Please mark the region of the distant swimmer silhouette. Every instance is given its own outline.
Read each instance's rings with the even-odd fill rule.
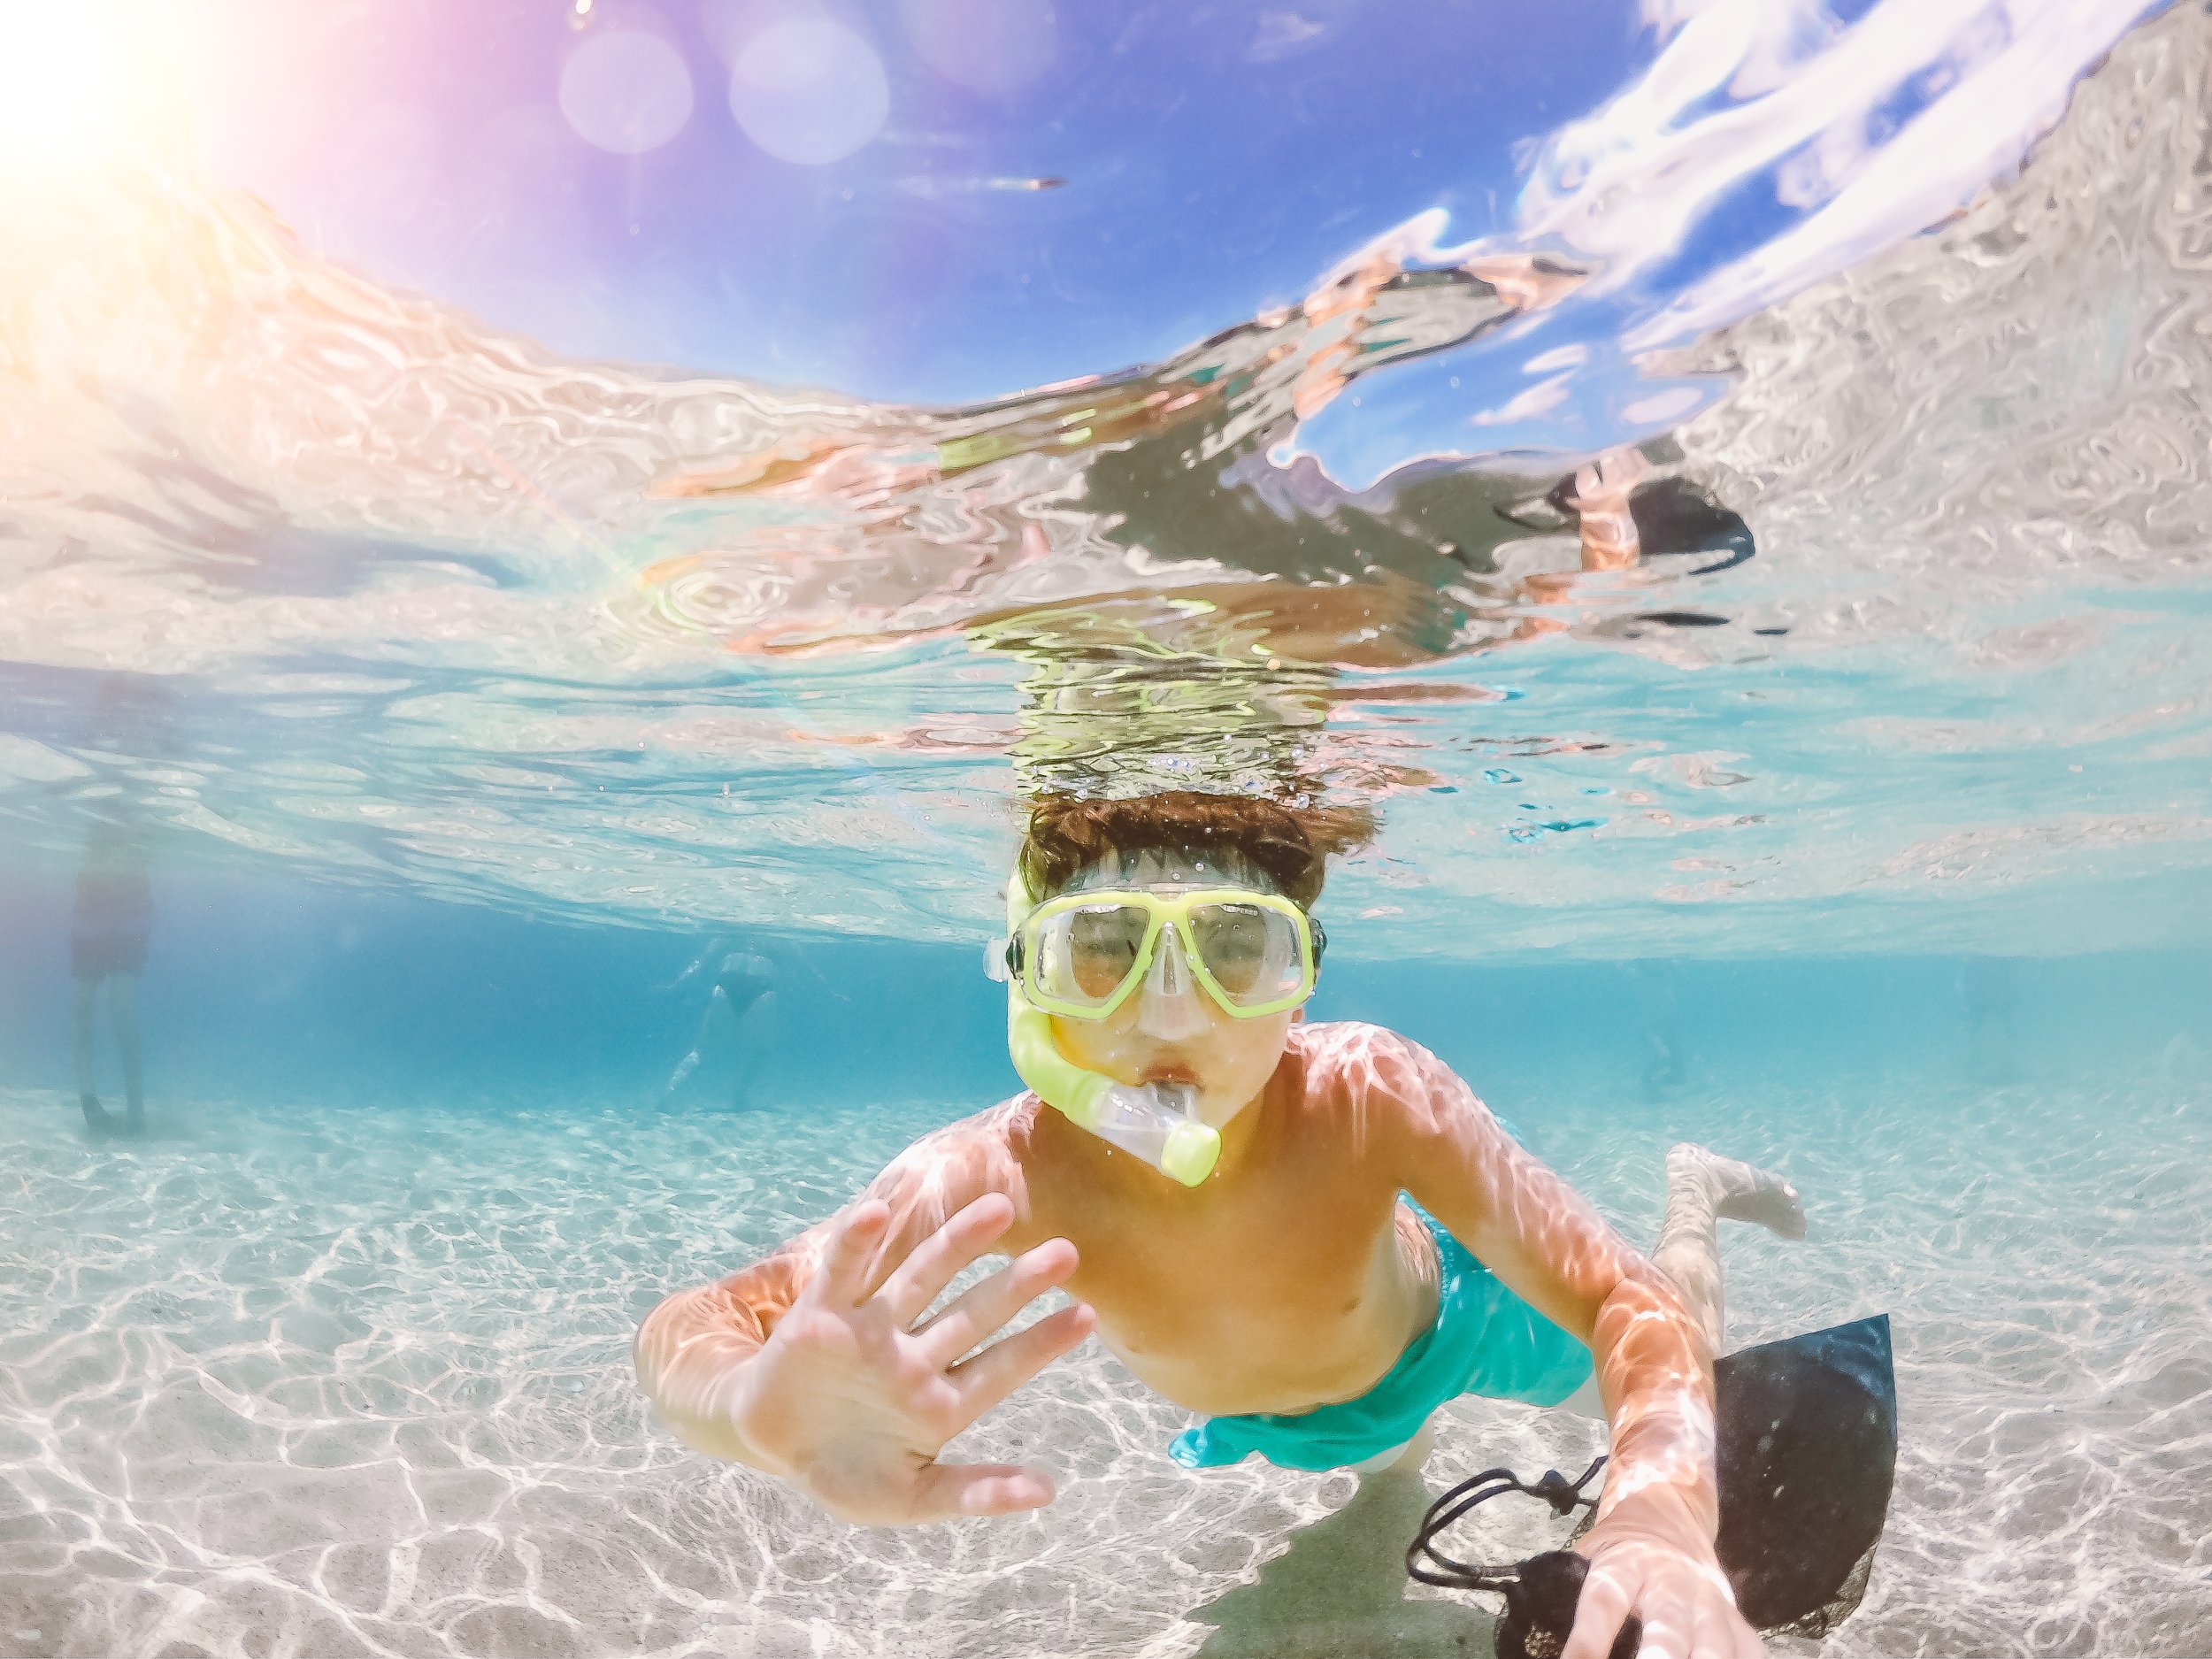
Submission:
[[[697,1073],[706,1055],[723,1051],[734,1056],[727,1103],[735,1108],[749,1104],[764,1058],[772,1050],[778,1007],[776,964],[767,957],[751,951],[722,951],[718,943],[695,961],[676,982],[680,985],[705,971],[712,972],[712,987],[691,1048],[676,1065],[666,1087],[672,1096]]]
[[[134,1135],[144,1132],[142,1048],[138,1015],[138,983],[147,961],[151,917],[151,896],[143,826],[126,805],[118,803],[114,817],[95,818],[88,829],[76,886],[71,944],[76,1072],[81,1108],[88,1127],[96,1133],[115,1133],[119,1125],[99,1101],[95,1083],[95,1002],[100,987],[106,986],[127,1107],[122,1127]]]
[[[147,818],[141,787],[123,773],[121,790],[90,800],[69,938],[69,975],[78,1065],[78,1102],[84,1110],[84,1125],[97,1135],[146,1133],[146,1074],[137,995],[153,924],[153,885],[145,874],[154,824]],[[144,755],[161,739],[166,695],[152,682],[117,674],[102,682],[88,718],[86,748],[124,756]],[[102,985],[109,991],[109,1011],[124,1079],[124,1118],[121,1125],[101,1103],[92,1064],[96,1042],[96,1006]]]

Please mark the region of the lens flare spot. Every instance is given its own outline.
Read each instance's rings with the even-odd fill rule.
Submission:
[[[619,155],[639,155],[659,148],[676,136],[688,120],[694,106],[693,83],[681,57],[673,47],[656,35],[632,29],[599,35],[588,41],[569,58],[561,76],[558,104],[574,132],[596,148]]]
[[[733,115],[751,141],[772,157],[799,165],[824,165],[846,158],[865,146],[881,130],[889,111],[888,85],[881,61],[868,42],[852,31],[827,19],[808,17],[775,24],[750,40],[733,69],[729,97]]]
[[[933,71],[956,83],[984,93],[1006,94],[1030,84],[1049,68],[1056,51],[1056,20],[1053,7],[1038,0],[902,0],[899,13],[917,51]]]

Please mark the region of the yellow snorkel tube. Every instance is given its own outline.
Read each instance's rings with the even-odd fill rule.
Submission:
[[[1185,1187],[1197,1187],[1213,1171],[1220,1152],[1219,1132],[1195,1115],[1196,1089],[1188,1084],[1161,1082],[1142,1086],[1125,1085],[1074,1065],[1059,1050],[1048,1013],[1027,1002],[1018,974],[1009,971],[1009,1052],[1018,1077],[1033,1093],[1079,1126],[1149,1164]],[[1018,865],[1009,880],[1007,911],[1008,939],[1012,939],[1034,904]]]

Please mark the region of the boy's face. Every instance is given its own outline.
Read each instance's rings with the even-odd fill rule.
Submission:
[[[1144,983],[1105,1019],[1053,1018],[1056,1045],[1071,1063],[1122,1083],[1187,1082],[1197,1087],[1199,1115],[1218,1128],[1259,1094],[1279,1063],[1297,1010],[1248,1018],[1233,1018],[1190,973],[1173,931],[1164,932]],[[1273,894],[1274,883],[1240,862],[1144,852],[1134,856],[1110,855],[1070,883],[1065,892],[1136,887],[1166,895],[1200,887],[1240,887]]]

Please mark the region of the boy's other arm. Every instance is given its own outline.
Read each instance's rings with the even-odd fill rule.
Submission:
[[[779,1475],[847,1518],[884,1524],[1023,1508],[1050,1501],[1050,1480],[1038,1471],[936,1466],[935,1450],[983,1411],[1088,1333],[1089,1310],[1068,1308],[962,1363],[959,1359],[1074,1269],[1073,1248],[1058,1240],[1031,1248],[916,1329],[921,1313],[967,1264],[1027,1230],[1019,1168],[1005,1141],[1005,1108],[926,1138],[900,1156],[852,1205],[736,1275],[665,1298],[641,1324],[634,1353],[641,1383],[663,1422],[694,1448]]]
[[[1368,1133],[1394,1146],[1403,1187],[1516,1294],[1592,1348],[1612,1434],[1611,1455],[1597,1521],[1583,1547],[1594,1563],[1571,1656],[1604,1654],[1625,1612],[1643,1614],[1646,1655],[1728,1656],[1761,1651],[1755,1637],[1741,1621],[1712,1551],[1718,1517],[1714,1463],[1713,1359],[1691,1314],[1662,1271],[1625,1241],[1568,1184],[1519,1145],[1450,1069],[1412,1041],[1379,1030],[1366,1059]],[[1611,1620],[1596,1640],[1581,1625]],[[1616,1571],[1602,1571],[1614,1547],[1620,1550]]]

